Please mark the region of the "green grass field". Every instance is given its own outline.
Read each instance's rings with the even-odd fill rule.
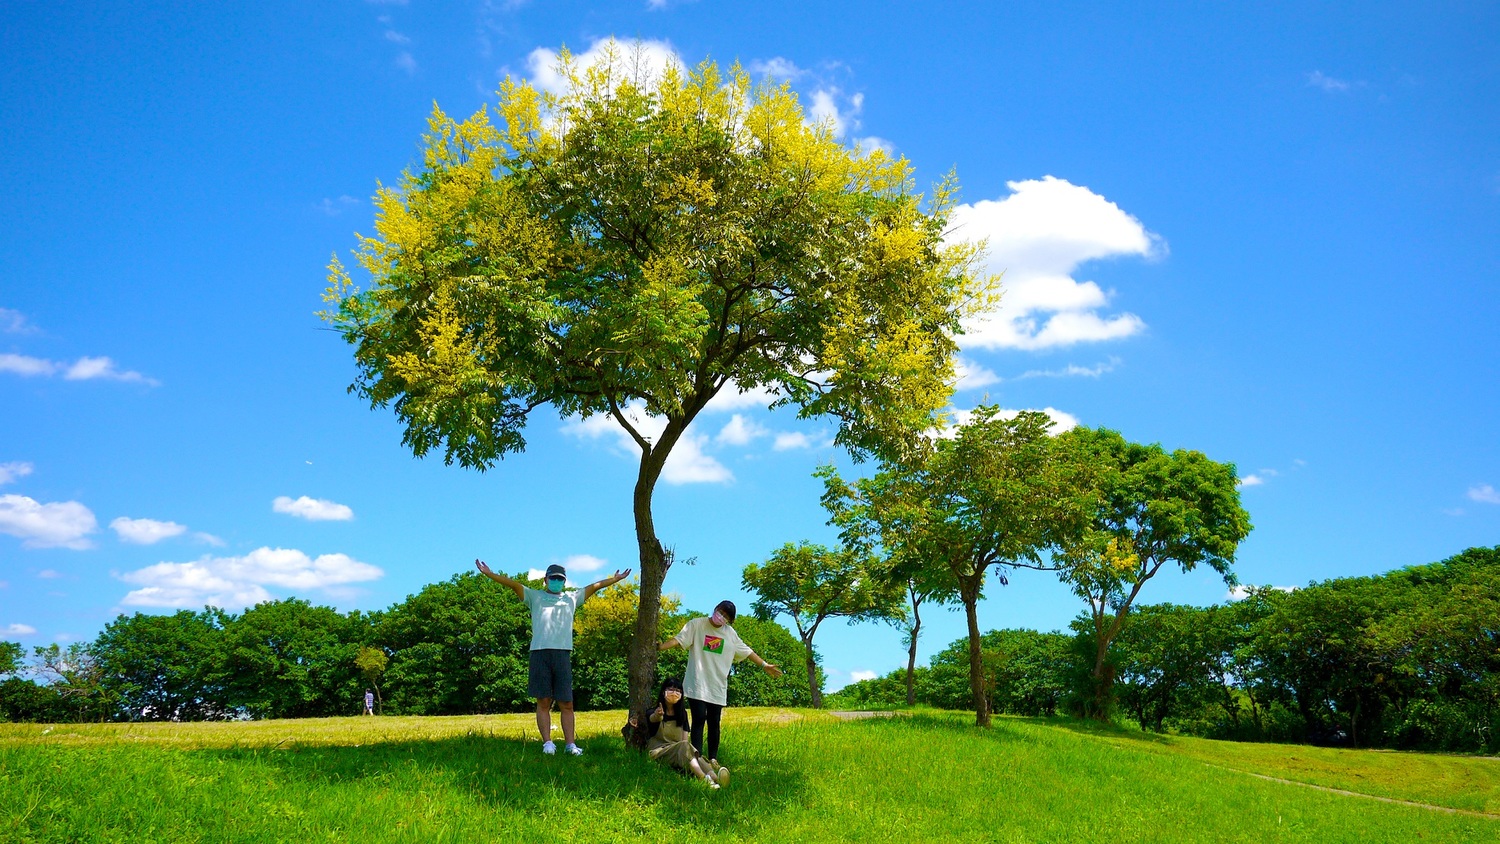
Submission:
[[[1076,722],[998,718],[990,731],[969,726],[970,714],[937,712],[845,722],[816,711],[727,709],[722,759],[734,769],[731,785],[716,793],[623,747],[617,735],[621,713],[580,713],[584,758],[542,757],[530,715],[439,718],[353,718],[235,723],[103,725],[0,725],[0,842],[296,841],[381,842],[637,841],[794,842],[949,840],[1020,842],[1227,841],[1500,841],[1500,759],[1240,744],[1104,730]],[[1251,773],[1495,816],[1450,813],[1259,779]]]

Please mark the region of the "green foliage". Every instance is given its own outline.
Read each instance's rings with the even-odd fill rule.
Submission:
[[[822,705],[820,685],[817,681],[814,639],[819,626],[828,618],[839,617],[855,622],[891,617],[900,614],[902,597],[896,581],[878,576],[879,565],[866,554],[847,548],[832,550],[820,545],[804,542],[795,544],[789,543],[776,550],[764,564],[750,563],[743,571],[742,586],[757,595],[752,607],[758,618],[769,621],[782,614],[791,617],[805,650],[803,662],[808,675],[814,708]]]
[[[941,578],[937,594],[956,593],[965,607],[969,631],[969,677],[977,724],[988,724],[990,709],[985,691],[977,608],[989,568],[1043,567],[1042,555],[1049,549],[1073,544],[1084,528],[1095,499],[1088,483],[1091,464],[1079,459],[1079,451],[1050,436],[1051,420],[1044,413],[1027,411],[1009,417],[996,406],[982,406],[949,438],[937,439],[920,459],[884,464],[875,476],[848,484],[829,466],[818,471],[825,481],[824,503],[849,546],[865,549],[881,548],[896,567],[921,566]],[[934,577],[921,581],[931,589]]]
[[[233,708],[228,695],[224,626],[229,618],[221,610],[207,609],[202,612],[182,610],[170,615],[121,615],[107,626],[91,646],[107,687],[118,702],[118,716],[127,720],[197,720],[227,716]]]
[[[842,146],[824,129],[808,123],[789,88],[757,86],[738,67],[725,74],[709,60],[689,73],[673,67],[654,79],[629,70],[620,57],[587,71],[562,58],[563,94],[542,96],[527,82],[503,81],[495,126],[485,109],[461,123],[433,109],[422,170],[377,194],[376,236],[362,239],[357,258],[373,282],[360,293],[335,261],[327,317],[355,347],[360,376],[353,389],[379,407],[391,402],[405,429],[404,442],[420,455],[440,446],[447,461],[480,468],[525,445],[522,429],[530,409],[548,402],[565,414],[613,413],[636,398],[652,413],[687,422],[723,384],[778,387],[807,414],[831,414],[840,421],[839,441],[863,449],[920,428],[945,403],[959,318],[983,300],[990,282],[972,277],[975,249],[943,243],[953,187],[942,186],[925,212],[906,161]]]
[[[227,676],[227,696],[232,705],[257,718],[290,718],[356,711],[362,703],[362,685],[355,658],[368,629],[364,620],[357,615],[345,616],[330,608],[312,605],[302,599],[263,602],[247,610],[224,630],[224,669]]]
[[[728,698],[729,706],[811,706],[812,698],[808,675],[797,671],[788,671],[778,678],[772,678],[748,659],[735,664],[730,676]],[[798,665],[804,657],[805,649],[799,639],[780,624],[746,616],[739,616],[732,625],[740,637],[768,662],[781,666]],[[821,667],[815,666],[816,684],[820,691],[825,679]]]
[[[510,591],[473,572],[464,572],[440,583],[429,585],[381,615],[374,638],[392,654],[386,676],[385,707],[392,714],[434,714],[521,711],[534,705],[526,691],[531,628],[528,608]]]
[[[1188,573],[1203,564],[1215,570],[1230,587],[1237,583],[1231,568],[1236,548],[1251,530],[1248,514],[1240,504],[1235,466],[1213,461],[1197,451],[1184,450],[1166,451],[1159,445],[1138,445],[1107,429],[1074,428],[1059,437],[1059,446],[1074,455],[1074,464],[1085,468],[1094,499],[1088,526],[1059,545],[1059,577],[1089,603],[1090,629],[1094,640],[1093,697],[1079,700],[1083,714],[1104,718],[1113,707],[1112,686],[1115,679],[1108,653],[1144,584],[1168,564]]]

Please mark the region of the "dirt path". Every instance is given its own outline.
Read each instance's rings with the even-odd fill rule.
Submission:
[[[1357,792],[1261,774],[1204,762],[1206,766],[1273,782],[1297,786],[1345,796],[1359,797],[1388,803],[1432,810],[1458,815],[1483,818],[1500,821],[1500,815],[1485,812],[1448,807]]]

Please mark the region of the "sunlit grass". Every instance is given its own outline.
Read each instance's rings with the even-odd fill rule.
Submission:
[[[990,731],[975,729],[961,713],[927,713],[846,723],[813,711],[728,709],[722,758],[735,769],[731,786],[715,793],[622,747],[618,734],[622,713],[579,713],[585,757],[543,757],[531,715],[436,718],[351,718],[206,724],[0,726],[0,841],[639,841],[903,841],[915,839],[986,841],[1490,841],[1500,839],[1500,821],[1447,814],[1259,780],[1225,768],[1287,776],[1272,747],[1094,732],[1065,723],[1000,718]],[[1468,770],[1493,786],[1495,760],[1353,751],[1324,772],[1399,787],[1390,759],[1410,760],[1421,777]],[[1394,796],[1459,794],[1422,784]],[[1279,747],[1301,760],[1310,749]]]

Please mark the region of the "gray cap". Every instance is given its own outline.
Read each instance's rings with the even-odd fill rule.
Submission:
[[[566,579],[566,572],[564,566],[557,564],[552,564],[547,567],[545,576],[548,579],[555,577]]]

